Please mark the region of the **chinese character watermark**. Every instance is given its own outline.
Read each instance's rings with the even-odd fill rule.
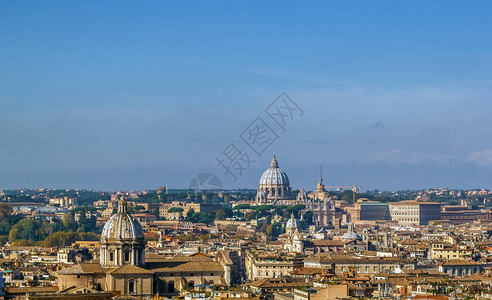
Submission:
[[[302,117],[304,113],[300,106],[295,103],[284,91],[265,109],[266,114],[282,129],[285,131],[287,130],[287,122],[293,120],[297,117]]]
[[[271,104],[266,107],[264,111],[269,118],[256,117],[239,135],[237,140],[233,140],[219,155],[215,157],[217,164],[216,166],[221,168],[226,176],[231,178],[235,183],[256,160],[251,157],[256,157],[260,158],[264,152],[270,148],[281,136],[274,129],[275,125],[285,132],[287,129],[287,123],[303,116],[304,112],[300,106],[296,103],[283,91]],[[243,143],[246,147],[241,146]]]
[[[213,190],[217,189],[219,190],[223,188],[223,186],[222,182],[219,177],[214,174],[206,172],[197,175],[193,177],[189,184],[189,189],[198,190]]]

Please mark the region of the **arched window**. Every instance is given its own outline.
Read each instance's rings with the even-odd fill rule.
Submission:
[[[194,281],[192,280],[188,282],[188,286],[189,288],[193,288],[194,286]]]
[[[129,281],[129,284],[128,289],[129,293],[133,293],[137,292],[135,290],[135,285],[134,281]]]

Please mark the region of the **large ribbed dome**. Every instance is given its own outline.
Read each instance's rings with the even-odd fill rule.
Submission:
[[[285,186],[289,186],[289,180],[287,175],[283,170],[279,168],[275,155],[274,156],[272,160],[270,168],[265,171],[262,175],[260,179],[260,185],[272,185]]]
[[[101,236],[101,241],[112,239],[144,239],[143,229],[141,225],[134,217],[127,213],[127,204],[125,200],[120,200],[118,207],[118,212],[109,219],[104,226]]]

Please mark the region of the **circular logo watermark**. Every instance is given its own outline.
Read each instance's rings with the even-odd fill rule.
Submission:
[[[219,177],[212,173],[206,172],[204,172],[197,175],[192,178],[189,184],[189,189],[201,190],[205,190],[222,189],[223,185]]]

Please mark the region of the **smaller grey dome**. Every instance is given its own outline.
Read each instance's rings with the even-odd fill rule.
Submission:
[[[123,199],[119,201],[118,208],[118,212],[110,217],[110,218],[106,223],[103,228],[101,236],[101,241],[104,241],[112,239],[133,239],[131,240],[140,239],[144,239],[143,229],[140,223],[134,217],[127,213],[127,202]]]
[[[300,225],[298,220],[294,218],[294,216],[295,215],[291,214],[291,218],[288,220],[285,228],[287,229],[285,230],[292,230],[292,231],[300,228]]]
[[[301,202],[305,202],[309,199],[307,199],[307,195],[304,189],[305,188],[301,188],[301,189],[297,196],[297,201]]]
[[[342,239],[345,240],[354,240],[352,239],[360,240],[362,239],[360,235],[357,232],[356,234],[354,226],[351,222],[348,227],[348,231],[347,232],[343,234]]]

